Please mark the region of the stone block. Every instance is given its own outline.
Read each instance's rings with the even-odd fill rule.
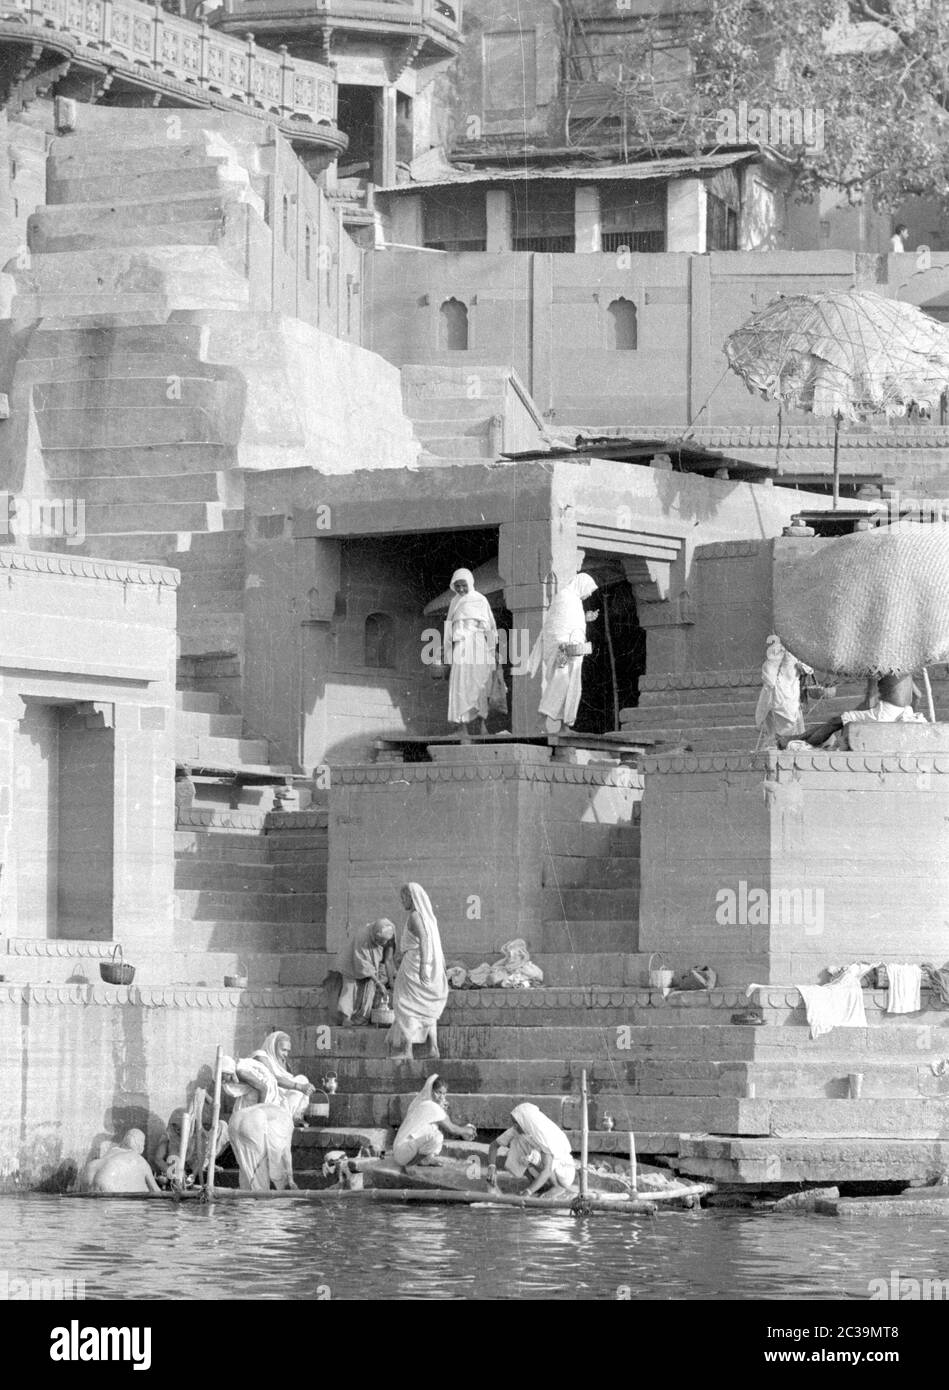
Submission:
[[[911,753],[932,753],[949,754],[949,724],[905,722],[890,723],[861,722],[848,725],[848,740],[852,751],[874,754]]]

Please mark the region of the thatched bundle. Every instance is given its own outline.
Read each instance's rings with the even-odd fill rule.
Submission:
[[[910,524],[855,533],[827,542],[806,556],[782,562],[775,572],[774,629],[787,649],[804,662],[820,670],[856,676],[914,672],[924,666],[949,660],[949,526]]]

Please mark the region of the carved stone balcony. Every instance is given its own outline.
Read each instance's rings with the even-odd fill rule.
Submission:
[[[326,53],[330,51],[333,34],[376,39],[387,45],[408,44],[410,61],[419,66],[452,57],[459,51],[462,41],[462,0],[275,0],[224,0],[224,8],[211,15],[211,22],[224,32],[243,34],[249,30],[287,44],[304,39],[322,41]]]
[[[259,48],[250,34],[243,41],[214,31],[205,23],[195,23],[138,0],[0,0],[0,51],[22,50],[7,67],[5,100],[14,84],[46,69],[53,83],[75,69],[84,77],[101,75],[101,84],[91,84],[97,97],[129,87],[151,91],[155,105],[209,106],[242,112],[274,122],[295,142],[337,151],[346,147],[346,138],[336,127],[336,78],[330,67]]]

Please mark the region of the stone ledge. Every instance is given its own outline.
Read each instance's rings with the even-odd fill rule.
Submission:
[[[73,555],[19,550],[12,547],[0,547],[0,569],[98,579],[124,584],[131,583],[178,588],[180,583],[180,573],[174,568]]]
[[[949,723],[924,723],[912,722],[880,723],[868,721],[850,723],[847,727],[851,751],[858,753],[943,753],[949,755]]]
[[[636,770],[626,766],[591,764],[583,766],[552,762],[541,764],[511,760],[506,749],[507,761],[453,764],[421,763],[391,763],[342,766],[333,770],[336,786],[415,782],[488,781],[509,780],[603,786],[631,787],[636,779]]]
[[[799,770],[868,772],[878,774],[882,772],[929,773],[949,773],[949,753],[927,752],[900,752],[884,753],[812,750],[804,751],[780,751],[771,749],[757,752],[673,754],[654,754],[643,757],[643,771],[648,774],[674,774],[731,771],[762,771],[774,781],[774,774]]]
[[[231,1010],[241,1007],[274,1008],[314,1008],[323,1001],[322,987],[305,988],[251,987],[243,989],[205,988],[194,986],[174,986],[140,989],[135,986],[116,986],[88,983],[84,984],[44,985],[0,983],[0,1004],[58,1005],[63,1004],[87,1005],[132,1006],[145,1008],[178,1007],[214,1008]]]

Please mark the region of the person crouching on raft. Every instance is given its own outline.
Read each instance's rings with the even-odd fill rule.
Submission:
[[[533,1103],[523,1103],[512,1109],[513,1126],[492,1143],[489,1149],[487,1179],[489,1186],[496,1189],[497,1158],[499,1150],[506,1150],[505,1171],[516,1177],[526,1177],[531,1180],[523,1196],[536,1196],[548,1186],[570,1190],[575,1182],[576,1170],[569,1139],[566,1134]]]
[[[447,1107],[447,1084],[437,1075],[432,1075],[411,1103],[394,1141],[392,1153],[396,1164],[403,1168],[414,1162],[422,1166],[437,1166],[445,1135],[473,1142],[478,1135],[474,1125],[456,1126],[451,1122]]]

